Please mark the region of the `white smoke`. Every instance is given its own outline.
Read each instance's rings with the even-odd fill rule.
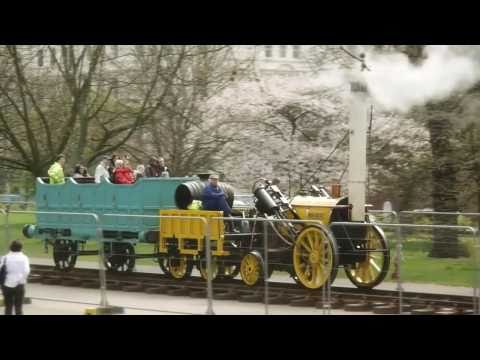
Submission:
[[[480,80],[479,46],[455,46],[435,45],[426,47],[425,52],[426,58],[418,65],[413,65],[403,53],[383,54],[373,52],[367,53],[366,62],[371,71],[362,71],[362,76],[368,87],[370,95],[379,105],[387,110],[407,112],[412,106],[421,105],[433,100],[440,100],[446,98],[456,91],[467,90]]]

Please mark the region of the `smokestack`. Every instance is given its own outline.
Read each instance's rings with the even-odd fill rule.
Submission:
[[[368,114],[367,91],[365,84],[361,82],[351,82],[351,92],[350,115],[349,126],[350,130],[349,147],[349,170],[348,191],[349,201],[352,206],[352,221],[365,221],[366,184],[367,172],[366,156],[367,142],[367,118]]]
[[[331,196],[334,198],[340,198],[341,196],[341,185],[339,181],[334,181],[331,185]]]

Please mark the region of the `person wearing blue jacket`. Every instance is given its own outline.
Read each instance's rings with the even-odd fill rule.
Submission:
[[[202,206],[203,210],[219,211],[223,211],[225,217],[230,216],[231,212],[231,209],[227,202],[225,193],[218,185],[218,175],[210,175],[209,179],[209,183],[203,191],[202,198]]]

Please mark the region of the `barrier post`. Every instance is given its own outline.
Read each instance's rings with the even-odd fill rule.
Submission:
[[[479,316],[480,312],[480,287],[479,280],[480,276],[479,257],[480,246],[479,231],[480,230],[476,229],[476,234],[474,234],[474,290],[474,313]]]
[[[265,220],[263,223],[264,239],[264,283],[265,311],[265,315],[269,315],[268,306],[268,268],[269,264],[268,253],[268,224]]]
[[[331,313],[331,278],[329,273],[329,277],[328,275],[326,283],[325,285],[326,287],[326,300],[327,302],[326,307],[327,311],[327,315],[330,315]],[[328,265],[328,258],[327,253],[325,250],[325,245],[329,246],[326,243],[323,248],[324,250],[325,255],[324,258],[325,260],[324,269],[327,269]],[[322,237],[322,242],[324,241]]]
[[[107,298],[106,278],[105,259],[105,253],[104,244],[102,240],[102,232],[99,225],[99,220],[98,216],[95,216],[95,219],[97,227],[96,231],[98,248],[99,254],[98,256],[99,274],[101,298],[100,304],[101,308],[106,308],[109,306]]]
[[[5,231],[5,238],[4,245],[3,243],[4,248],[2,252],[2,255],[7,253],[8,251],[8,241],[7,234]],[[7,227],[7,222],[8,224],[7,218],[7,214],[5,210],[4,209],[0,209],[0,213],[4,216],[5,219],[4,222],[5,230]]]
[[[206,315],[215,315],[213,308],[213,297],[212,274],[212,268],[211,249],[210,228],[209,224],[206,219],[202,218],[204,223],[204,227],[206,244],[207,269],[207,310]]]
[[[401,226],[396,227],[396,241],[395,262],[395,266],[397,285],[399,314],[402,314],[403,308],[403,291],[404,291],[401,279],[401,268],[402,250],[403,234]],[[400,224],[400,218],[398,215],[396,218],[397,222],[395,223]]]
[[[10,243],[10,204],[7,204],[5,208],[5,251],[8,252],[8,248]]]

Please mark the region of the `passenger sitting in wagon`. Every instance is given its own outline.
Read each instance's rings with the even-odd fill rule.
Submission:
[[[74,169],[73,179],[74,178],[83,178],[84,176],[82,172],[82,166],[79,164],[77,164]]]
[[[130,184],[134,183],[134,177],[133,172],[129,167],[125,167],[124,164],[123,160],[116,160],[115,164],[115,168],[113,171],[113,182],[116,184]]]
[[[65,155],[61,154],[57,156],[57,157],[54,164],[50,167],[48,171],[49,179],[49,184],[64,184],[65,182],[63,168],[65,165]]]

